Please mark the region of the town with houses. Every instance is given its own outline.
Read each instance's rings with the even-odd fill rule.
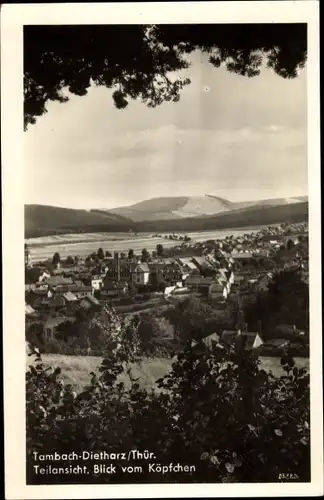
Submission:
[[[141,255],[137,255],[130,249],[128,253],[116,252],[112,255],[107,249],[99,248],[97,253],[86,256],[70,256],[62,260],[57,252],[52,259],[44,262],[33,262],[32,251],[25,243],[25,308],[26,332],[34,323],[41,324],[44,338],[53,341],[61,323],[74,322],[78,311],[98,310],[109,305],[120,315],[140,316],[150,311],[162,312],[191,297],[197,297],[222,313],[233,298],[239,301],[246,296],[266,292],[275,273],[294,269],[301,273],[303,281],[308,284],[308,224],[281,224],[238,237],[228,236],[223,239],[196,242],[187,237],[175,242],[175,247],[164,249],[161,243],[151,254],[143,248]],[[278,325],[272,339],[263,339],[261,324],[257,331],[249,331],[249,325],[244,323],[247,349],[262,348],[271,353],[288,345],[297,347],[297,352],[305,352],[305,347],[308,343],[308,331],[297,324]],[[214,341],[231,342],[241,330],[231,329],[207,334],[203,340],[207,345]],[[169,342],[174,340],[175,330],[171,328],[161,341]],[[180,239],[175,235],[169,235],[174,240]]]

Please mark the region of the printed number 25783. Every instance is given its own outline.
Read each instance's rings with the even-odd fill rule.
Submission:
[[[293,473],[279,473],[278,476],[278,480],[298,480],[299,478],[299,476],[297,474]]]

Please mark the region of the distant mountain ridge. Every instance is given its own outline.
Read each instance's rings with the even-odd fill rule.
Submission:
[[[305,196],[290,198],[281,198],[264,200],[237,202],[232,202],[223,198],[209,194],[204,196],[174,197],[159,197],[153,198],[136,203],[130,206],[119,207],[109,210],[110,213],[121,215],[136,222],[180,219],[185,218],[194,217],[211,216],[238,209],[242,209],[254,206],[275,206],[292,204],[307,201],[309,197]]]
[[[260,205],[252,206],[241,209],[236,209],[210,216],[204,216],[179,219],[175,219],[155,221],[143,221],[136,224],[138,231],[175,232],[173,231],[192,231],[213,230],[268,225],[285,222],[289,223],[308,222],[308,202],[300,202],[281,205]]]
[[[306,221],[308,217],[308,197],[283,198],[245,202],[232,202],[223,198],[212,195],[188,197],[164,197],[148,199],[129,207],[121,207],[110,210],[101,209],[83,210],[37,205],[25,205],[25,237],[28,238],[48,235],[86,232],[90,233],[101,232],[153,232],[222,229],[245,226],[271,224],[283,222],[299,222]]]

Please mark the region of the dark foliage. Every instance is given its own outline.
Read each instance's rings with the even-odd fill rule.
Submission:
[[[275,274],[268,286],[268,291],[259,293],[254,300],[247,304],[244,311],[246,320],[251,327],[258,328],[261,320],[263,326],[262,329],[265,338],[269,338],[273,337],[277,326],[281,324],[293,326],[307,330],[309,329],[309,286],[302,280],[301,273],[297,270],[285,270]]]
[[[52,261],[52,263],[54,266],[60,263],[61,259],[60,255],[57,251],[56,253],[54,253]]]
[[[99,260],[103,260],[105,256],[103,249],[100,247],[97,252],[97,257],[98,255]]]
[[[188,67],[187,55],[197,49],[207,53],[211,64],[216,68],[224,65],[228,71],[249,77],[258,76],[264,58],[268,67],[282,78],[295,78],[300,68],[304,67],[307,55],[307,24],[267,24],[162,25],[144,26],[139,25],[33,26],[24,26],[24,114],[25,128],[46,112],[47,101],[67,102],[68,98],[64,93],[64,88],[79,96],[86,95],[91,82],[113,89],[113,98],[116,108],[121,109],[126,107],[130,99],[140,98],[147,106],[154,107],[165,101],[179,101],[181,89],[191,80],[169,77],[172,73]]]
[[[148,392],[129,376],[132,384],[128,390],[118,377],[123,372],[130,373],[128,362],[134,359],[134,338],[131,331],[124,330],[121,336],[126,342],[119,343],[110,338],[110,345],[97,374],[93,374],[88,386],[79,394],[74,393],[72,387],[62,384],[60,369],[46,368],[39,355],[26,374],[27,448],[27,484],[51,483],[54,477],[34,475],[32,452],[46,453],[75,451],[80,454],[83,450],[119,452],[123,450],[150,450],[161,465],[178,462],[196,466],[196,471],[186,475],[170,473],[153,475],[147,473],[147,461],[134,461],[130,465],[143,465],[143,473],[126,475],[120,472],[124,462],[116,461],[117,473],[113,475],[99,475],[57,476],[56,481],[66,483],[77,481],[81,483],[128,482],[277,482],[283,470],[301,482],[310,481],[309,390],[309,376],[306,370],[297,368],[292,358],[287,357],[280,360],[286,375],[276,378],[262,370],[252,354],[239,354],[233,348],[225,349],[218,344],[214,352],[188,349],[180,354],[172,366],[172,372],[156,382],[158,391]],[[61,467],[69,463],[60,462]],[[91,468],[92,462],[86,463]]]
[[[176,337],[182,342],[191,346],[193,340],[198,340],[213,333],[222,331],[227,325],[225,315],[221,315],[214,310],[213,306],[196,297],[189,297],[180,302],[178,302],[176,306],[168,310],[165,315],[172,325],[174,325]]]

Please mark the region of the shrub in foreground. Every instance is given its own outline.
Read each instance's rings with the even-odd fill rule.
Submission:
[[[55,452],[109,451],[118,453],[130,450],[148,450],[156,456],[155,462],[163,465],[176,462],[195,466],[195,471],[187,474],[166,473],[152,475],[147,472],[147,461],[135,461],[130,465],[143,465],[143,473],[126,475],[118,469],[115,475],[77,477],[57,476],[56,482],[102,483],[107,482],[277,482],[283,472],[302,482],[310,481],[309,406],[309,376],[305,368],[299,369],[290,357],[283,357],[281,361],[286,375],[276,378],[262,369],[251,353],[238,353],[232,348],[226,349],[219,344],[213,353],[202,348],[189,349],[181,353],[173,364],[170,373],[156,382],[156,388],[151,392],[142,389],[131,373],[130,363],[136,359],[138,343],[130,327],[123,327],[119,332],[119,338],[110,336],[105,347],[106,354],[97,373],[92,375],[83,392],[76,394],[71,386],[64,386],[60,379],[60,369],[44,369],[40,355],[26,374],[27,444],[27,483],[52,483],[54,477],[34,476],[32,452],[48,453]],[[129,390],[118,380],[121,372],[128,372],[132,383]]]

